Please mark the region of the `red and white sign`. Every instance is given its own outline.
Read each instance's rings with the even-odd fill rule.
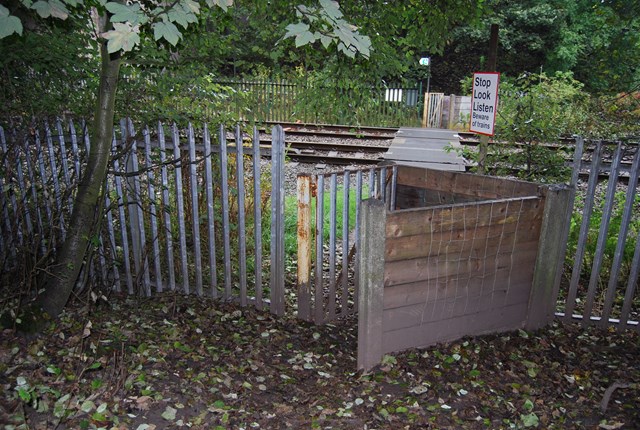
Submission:
[[[496,72],[484,72],[482,73],[474,73],[473,78],[473,91],[470,124],[470,131],[484,135],[493,136],[498,103],[498,94],[499,78],[500,74]]]

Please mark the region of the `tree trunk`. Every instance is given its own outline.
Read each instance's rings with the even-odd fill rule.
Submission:
[[[117,83],[121,61],[119,54],[113,55],[108,54],[106,42],[101,44],[100,52],[101,58],[100,84],[94,120],[91,145],[86,169],[79,184],[65,242],[57,255],[55,264],[51,269],[51,276],[46,283],[44,292],[38,299],[38,303],[49,316],[54,318],[58,316],[66,304],[76,283],[81,268],[87,253],[92,234],[98,234],[93,230],[99,218],[99,200],[102,188],[105,182],[113,135],[114,109]],[[106,31],[110,20],[105,16],[100,16],[100,32]]]

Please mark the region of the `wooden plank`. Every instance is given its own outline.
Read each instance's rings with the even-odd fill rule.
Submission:
[[[398,173],[398,184],[468,196],[479,199],[491,199],[532,196],[538,196],[540,192],[538,184],[517,180],[464,173],[406,166],[399,166]]]
[[[451,297],[435,297],[430,301],[415,305],[383,310],[383,323],[384,331],[394,331],[405,328],[409,328],[442,320],[449,320],[492,310],[499,314],[502,308],[514,305],[527,303],[531,290],[531,285],[520,285],[516,288],[504,286],[484,291],[477,291],[473,294],[465,294],[465,287],[458,288],[458,295]],[[507,295],[508,288],[517,292],[517,294]],[[522,314],[521,319],[526,319],[526,314]]]
[[[382,354],[399,351],[410,348],[421,348],[433,345],[440,342],[449,342],[465,336],[479,335],[512,330],[522,327],[522,320],[527,310],[527,303],[521,303],[496,310],[492,309],[471,315],[437,321],[427,324],[420,325],[395,331],[388,331],[383,334],[383,341]]]
[[[311,286],[310,282],[312,250],[311,233],[311,176],[304,174],[297,175],[297,282],[298,288],[297,292],[298,306],[298,317],[307,321],[311,321]]]
[[[533,285],[529,302],[529,308],[526,325],[528,329],[534,330],[544,326],[553,320],[560,278],[557,273],[562,271],[567,238],[568,228],[562,221],[567,221],[566,213],[570,210],[570,201],[571,193],[569,187],[561,185],[549,187],[546,194],[540,241],[535,265]]]
[[[468,297],[479,294],[486,290],[490,292],[494,288],[486,288],[485,278],[468,274],[462,274],[454,276],[437,278],[416,282],[385,287],[384,300],[384,310],[435,302],[436,298],[451,299],[460,296]],[[509,281],[496,283],[496,289],[502,288],[511,290],[513,286],[525,287],[529,292],[533,278],[533,270],[513,270],[513,267],[506,267],[496,270],[496,278]],[[510,300],[512,294],[508,294]],[[514,295],[518,294],[517,290]]]
[[[384,230],[386,210],[383,202],[376,200],[370,199],[362,203],[360,212],[362,233],[359,239],[358,249],[364,249],[368,251],[358,253],[359,265],[359,277],[361,281],[358,305],[358,342],[357,363],[358,369],[368,370],[379,363],[382,357],[382,336],[383,328],[382,324],[383,282],[383,265],[379,263],[383,258],[384,240]]]
[[[195,268],[196,295],[202,296],[203,292],[203,283],[202,262],[201,249],[200,226],[200,219],[198,199],[198,187],[197,160],[195,146],[195,136],[192,124],[189,122],[188,129],[189,163],[189,182],[191,197],[192,228],[193,242],[193,260]]]
[[[427,280],[437,278],[455,276],[462,276],[481,277],[500,268],[511,267],[521,267],[529,263],[532,271],[535,264],[535,259],[537,254],[538,242],[534,241],[526,243],[517,244],[511,249],[506,249],[492,253],[490,259],[485,255],[479,254],[475,257],[441,256],[425,259],[416,259],[385,263],[385,286],[390,286]]]
[[[471,225],[468,229],[452,230],[442,230],[429,234],[411,236],[387,238],[387,247],[385,251],[385,258],[388,262],[427,257],[439,254],[450,254],[463,251],[476,252],[484,248],[487,241],[494,243],[501,241],[505,243],[513,243],[517,238],[518,242],[537,240],[540,234],[541,223],[537,220],[533,222],[512,222],[501,224],[488,225],[476,228]]]
[[[171,215],[173,212],[170,197],[168,174],[164,128],[159,121],[157,127],[158,138],[160,149],[161,177],[163,214],[164,226],[165,245],[167,260],[168,286],[170,290],[174,290],[176,286],[175,277],[173,242]]]
[[[399,184],[396,188],[397,199],[396,210],[408,209],[435,206],[473,202],[481,200],[479,197],[451,193],[436,190],[432,190]]]
[[[524,197],[453,205],[428,208],[422,208],[411,210],[395,211],[389,214],[386,232],[387,238],[428,234],[441,230],[460,230],[465,228],[465,224],[470,220],[478,227],[484,227],[495,223],[504,224],[513,222],[519,219],[523,222],[536,222],[541,218],[543,206],[540,198],[534,197]]]

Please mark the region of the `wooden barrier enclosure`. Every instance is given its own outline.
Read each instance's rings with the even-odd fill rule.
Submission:
[[[421,347],[466,336],[524,328],[538,328],[553,319],[555,301],[558,293],[557,274],[560,269],[567,231],[564,220],[570,197],[569,188],[565,186],[544,186],[520,181],[454,172],[398,166],[395,209],[388,211],[382,203],[370,200],[364,202],[360,213],[362,226],[358,248],[360,285],[359,314],[358,368],[368,369],[378,364],[384,354],[414,347]]]

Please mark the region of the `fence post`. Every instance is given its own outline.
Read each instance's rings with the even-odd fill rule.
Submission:
[[[311,290],[310,282],[311,260],[311,207],[310,203],[311,193],[311,177],[308,175],[301,175],[297,177],[297,200],[298,204],[297,233],[297,273],[298,295],[298,317],[304,320],[310,321],[310,308]]]
[[[382,337],[384,270],[386,211],[384,202],[374,199],[369,199],[362,202],[360,209],[360,233],[357,256],[358,262],[358,275],[360,282],[360,289],[358,299],[358,350],[357,363],[358,369],[368,370],[381,362],[382,356]]]
[[[271,277],[270,281],[271,293],[271,312],[277,315],[283,315],[285,310],[284,295],[285,297],[284,284],[284,267],[285,263],[284,240],[284,165],[285,161],[284,156],[284,132],[281,126],[278,125],[272,129],[272,189],[271,198],[272,202],[271,213]]]
[[[528,313],[525,327],[532,330],[543,327],[553,319],[558,291],[560,278],[557,274],[563,268],[563,259],[568,232],[565,223],[567,219],[566,214],[571,208],[571,187],[564,185],[556,185],[548,187],[546,193],[538,251],[529,303]]]

